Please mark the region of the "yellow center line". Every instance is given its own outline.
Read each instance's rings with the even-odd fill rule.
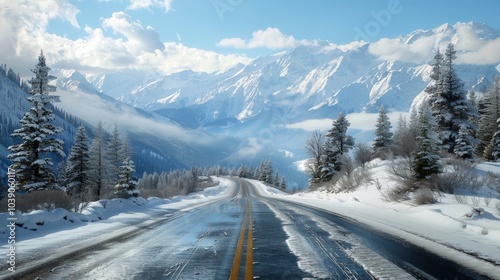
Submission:
[[[249,197],[247,195],[247,202],[249,206],[249,213],[247,241],[247,255],[246,262],[245,279],[253,279],[253,227],[252,212],[252,208]]]
[[[239,270],[240,268],[243,251],[245,235],[245,232],[247,232],[247,253],[245,267],[245,279],[253,279],[253,232],[252,209],[250,200],[245,188],[243,188],[243,194],[246,198],[246,202],[245,207],[244,216],[240,232],[235,255],[233,262],[233,266],[231,270],[230,280],[237,280],[239,275]]]

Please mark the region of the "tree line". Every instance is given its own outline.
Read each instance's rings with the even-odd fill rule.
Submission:
[[[57,167],[57,175],[53,166],[53,159],[66,157],[63,146],[64,142],[56,137],[64,130],[54,124],[55,116],[52,104],[58,101],[58,97],[51,94],[56,91],[56,87],[48,83],[56,78],[50,75],[44,54],[41,52],[38,58],[38,63],[32,71],[35,76],[27,83],[31,84],[27,99],[31,106],[20,120],[21,127],[12,131],[11,136],[16,143],[8,147],[9,153],[7,157],[12,163],[11,168],[15,170],[20,192],[28,193],[49,190],[61,190],[68,194],[75,209],[80,211],[82,206],[90,201],[113,196],[118,197],[130,197],[139,195],[137,180],[134,176],[135,166],[131,159],[132,151],[126,137],[121,137],[116,124],[112,134],[108,135],[100,122],[92,140],[88,138],[85,127],[82,123],[76,132],[73,143],[66,161],[62,161]]]
[[[189,170],[176,169],[164,172],[158,172],[150,173],[144,172],[138,183],[141,193],[157,196],[162,198],[166,198],[179,195],[184,195],[199,190],[200,184],[209,180],[208,176],[231,176],[258,180],[285,191],[287,187],[285,176],[280,175],[278,171],[273,169],[271,160],[263,160],[260,165],[254,168],[250,165],[246,166],[242,165],[238,168],[229,168],[218,165],[209,167],[193,167]]]
[[[443,157],[452,157],[473,163],[480,159],[500,161],[500,78],[495,78],[492,88],[482,98],[478,98],[474,91],[467,92],[462,81],[456,73],[453,61],[457,58],[455,48],[450,42],[442,54],[440,50],[436,51],[430,77],[432,82],[425,88],[426,99],[417,110],[413,110],[408,121],[401,116],[394,130],[383,105],[380,108],[375,129],[375,138],[370,146],[363,143],[355,144],[355,138],[346,134],[350,123],[342,112],[327,132],[314,131],[304,145],[309,158],[305,166],[310,176],[310,186],[316,186],[339,178],[337,174],[352,168],[353,162],[362,165],[376,157],[385,158],[390,155],[403,157],[409,160],[411,167],[411,176],[417,183],[429,179],[443,171]],[[353,149],[352,157],[348,152]]]

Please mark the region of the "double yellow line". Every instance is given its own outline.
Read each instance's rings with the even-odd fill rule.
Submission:
[[[245,208],[244,217],[237,245],[236,252],[233,262],[233,266],[231,270],[230,280],[234,280],[238,279],[240,266],[243,253],[244,242],[245,236],[245,232],[247,232],[246,260],[245,267],[245,280],[253,279],[253,230],[252,209],[251,202],[246,190],[246,185],[243,189],[243,194],[246,198],[246,203]]]

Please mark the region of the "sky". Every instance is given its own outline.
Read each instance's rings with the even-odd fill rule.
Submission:
[[[239,63],[248,63],[251,59],[304,45],[316,44],[323,41],[339,45],[361,40],[373,43],[407,34],[418,29],[433,29],[445,23],[467,22],[474,21],[484,23],[495,29],[500,29],[500,1],[494,0],[473,1],[459,0],[344,0],[318,0],[314,1],[286,0],[267,1],[261,0],[24,0],[20,1],[0,0],[0,32],[4,34],[0,40],[0,62],[9,65],[22,74],[28,71],[41,49],[55,68],[73,68],[85,72],[100,72],[134,68],[149,69],[167,74],[184,70],[207,72],[223,71]]]

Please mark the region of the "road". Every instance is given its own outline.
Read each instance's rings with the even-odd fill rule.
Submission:
[[[329,212],[305,205],[262,196],[253,182],[232,177],[234,189],[231,195],[187,211],[170,211],[153,222],[99,243],[90,244],[74,251],[62,252],[55,258],[34,260],[9,279],[92,279],[389,279],[488,279],[477,272],[463,267],[411,244]]]

